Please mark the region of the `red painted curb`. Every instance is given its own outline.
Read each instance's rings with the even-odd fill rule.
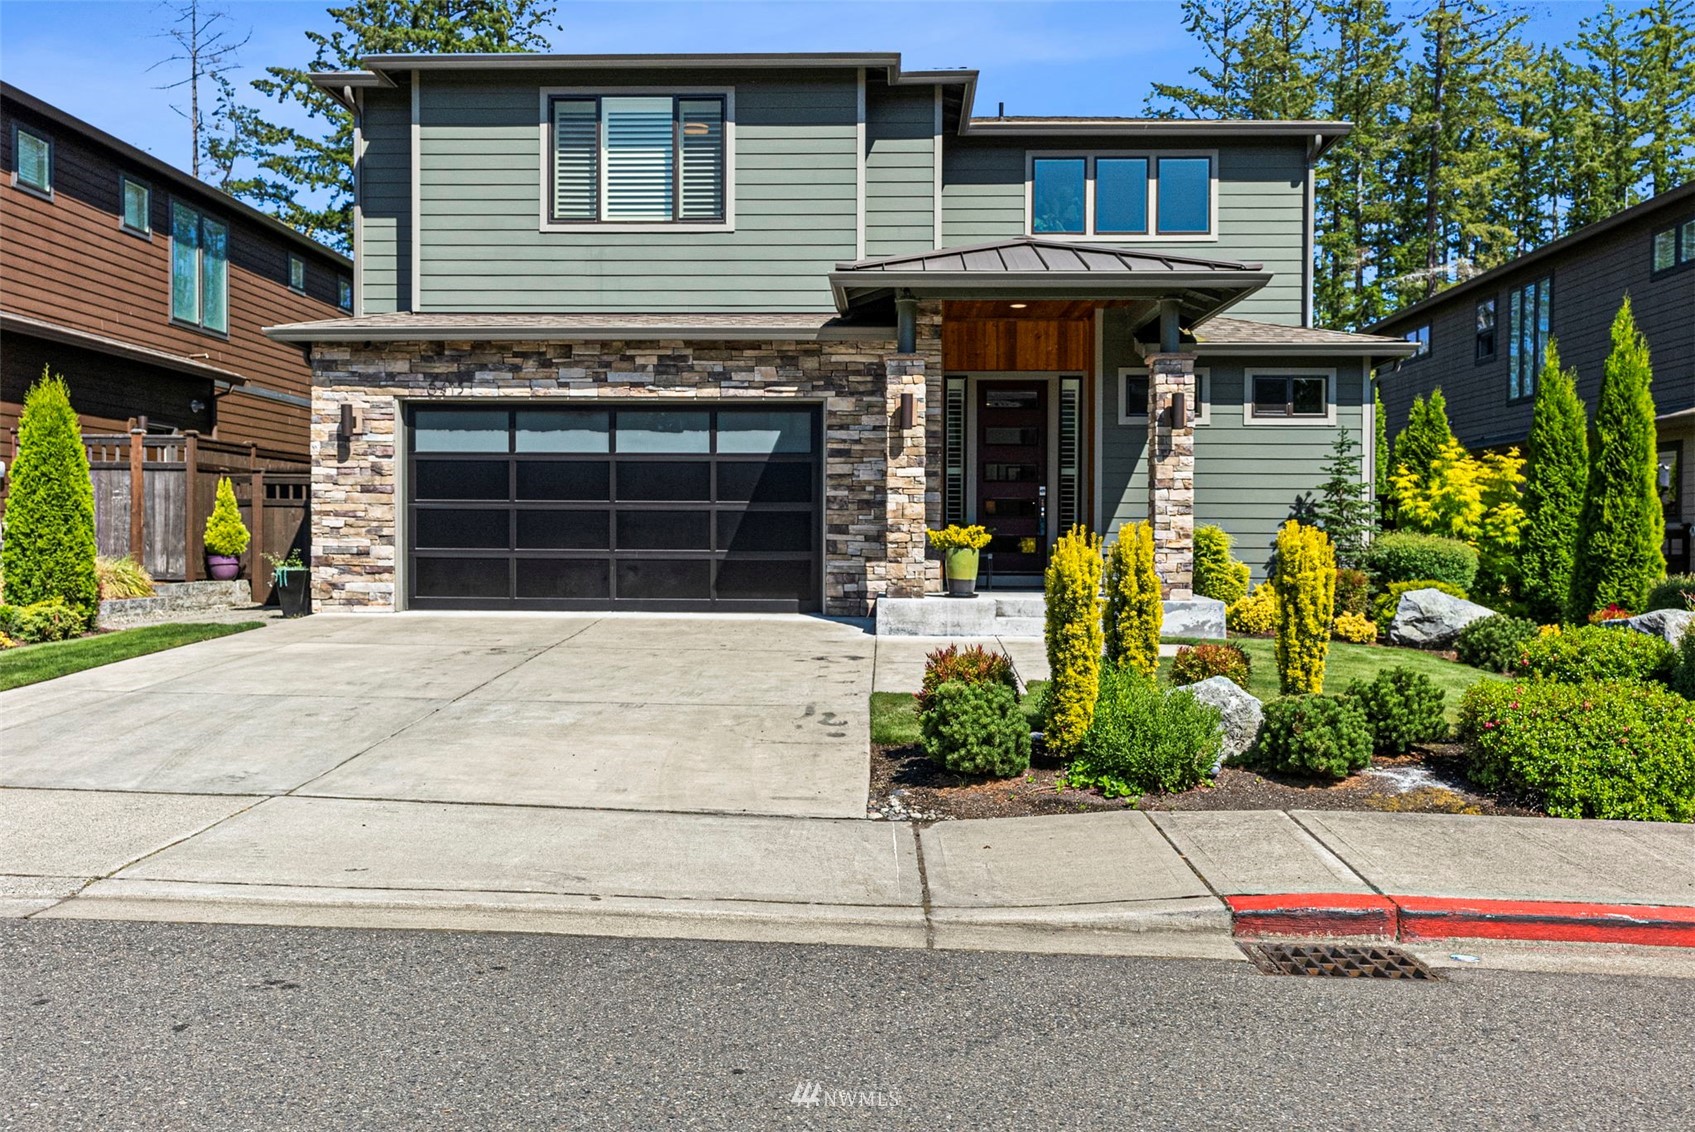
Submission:
[[[1397,931],[1397,908],[1389,899],[1375,894],[1343,893],[1302,893],[1296,894],[1242,895],[1223,897],[1232,912],[1233,936],[1379,936],[1395,938]]]
[[[1232,913],[1233,935],[1240,937],[1281,936],[1378,936],[1403,940],[1435,940],[1449,938],[1485,938],[1530,941],[1591,942],[1695,948],[1695,907],[1548,901],[1526,901],[1341,893],[1288,893],[1224,896]]]
[[[1399,907],[1400,939],[1427,940],[1454,937],[1474,937],[1517,940],[1591,942],[1684,947],[1695,947],[1695,907],[1544,901],[1479,900],[1407,896],[1394,898]]]

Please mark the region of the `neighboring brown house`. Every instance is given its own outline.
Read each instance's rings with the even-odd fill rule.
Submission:
[[[266,338],[261,326],[337,316],[352,309],[352,262],[223,192],[10,85],[0,84],[0,435],[0,454],[10,464],[23,394],[46,366],[65,377],[86,433],[121,433],[142,416],[150,433],[195,432],[215,440],[256,446],[269,461],[306,461],[312,372],[299,347]]]
[[[1390,434],[1404,427],[1413,398],[1441,387],[1455,437],[1472,449],[1522,446],[1528,433],[1543,348],[1550,337],[1557,340],[1563,363],[1577,371],[1577,389],[1592,415],[1597,403],[1613,321],[1626,295],[1631,299],[1634,317],[1651,350],[1662,494],[1666,509],[1668,562],[1673,570],[1690,570],[1690,529],[1695,520],[1695,183],[1689,183],[1597,222],[1391,315],[1368,330],[1418,343],[1420,352],[1378,373]]]

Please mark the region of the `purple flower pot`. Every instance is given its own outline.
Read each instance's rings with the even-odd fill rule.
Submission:
[[[235,580],[240,574],[240,557],[206,554],[206,561],[209,575],[212,580],[221,581]]]

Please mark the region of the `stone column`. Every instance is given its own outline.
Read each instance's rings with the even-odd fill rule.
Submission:
[[[1149,485],[1149,515],[1153,533],[1155,564],[1165,599],[1186,600],[1193,598],[1194,472],[1194,417],[1196,410],[1195,356],[1187,353],[1161,353],[1148,355],[1149,385],[1148,481]],[[1174,427],[1171,412],[1173,401],[1180,393],[1185,417],[1182,427]]]
[[[926,560],[926,367],[924,355],[896,354],[886,358],[888,441],[886,461],[885,595],[900,598],[921,597],[925,590]],[[913,397],[913,423],[911,428],[901,428],[903,395]]]

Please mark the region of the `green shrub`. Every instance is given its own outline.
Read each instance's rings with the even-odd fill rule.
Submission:
[[[1684,632],[1677,647],[1667,682],[1672,690],[1687,699],[1695,701],[1695,627]]]
[[[1380,670],[1371,681],[1356,680],[1347,687],[1346,694],[1362,708],[1373,737],[1373,750],[1378,753],[1404,754],[1416,743],[1445,739],[1449,733],[1444,714],[1445,693],[1427,675],[1403,667]]]
[[[86,620],[82,612],[57,599],[21,606],[0,604],[0,635],[22,643],[31,644],[63,640],[80,635],[86,627]]]
[[[1157,678],[1163,611],[1161,587],[1154,566],[1154,546],[1151,526],[1144,522],[1123,525],[1106,561],[1104,574],[1105,608],[1103,626],[1106,658],[1112,665],[1132,667],[1151,682]]]
[[[1695,574],[1678,574],[1669,576],[1650,589],[1644,612],[1663,609],[1680,610],[1695,610]]]
[[[1247,653],[1238,646],[1227,644],[1202,644],[1179,647],[1172,666],[1172,682],[1176,685],[1188,685],[1216,676],[1225,676],[1244,689],[1248,687],[1251,666]]]
[[[1277,597],[1277,633],[1274,650],[1283,694],[1322,693],[1327,655],[1334,618],[1334,588],[1336,568],[1335,551],[1325,531],[1290,520],[1281,527],[1276,542],[1278,566],[1272,581]]]
[[[1526,643],[1514,672],[1524,677],[1568,683],[1591,681],[1619,681],[1642,682],[1666,679],[1670,674],[1674,652],[1669,643],[1659,636],[1636,632],[1626,628],[1592,625],[1541,635]]]
[[[153,595],[155,582],[145,569],[132,557],[126,555],[121,557],[98,557],[96,564],[99,596],[103,600],[138,598]]]
[[[1017,678],[1010,658],[1003,653],[990,651],[977,644],[962,649],[953,644],[927,653],[920,691],[914,695],[921,713],[930,707],[936,689],[945,683],[954,682],[970,684],[1001,684],[1016,692]]]
[[[1494,614],[1472,622],[1462,629],[1456,640],[1455,647],[1459,659],[1466,664],[1489,671],[1507,673],[1516,671],[1525,646],[1540,635],[1540,628],[1535,621],[1503,614]]]
[[[1242,761],[1258,768],[1306,776],[1342,778],[1369,765],[1374,737],[1361,706],[1350,698],[1312,694],[1277,699],[1264,704],[1264,724],[1259,738]]]
[[[1369,615],[1370,577],[1363,569],[1338,568],[1336,572],[1335,589],[1335,610],[1338,616],[1344,613],[1351,613],[1363,617]]]
[[[1049,750],[1061,754],[1073,750],[1086,733],[1098,694],[1103,647],[1102,612],[1100,594],[1103,566],[1100,537],[1078,524],[1056,542],[1044,577],[1045,611],[1044,637],[1051,682],[1046,695],[1044,738]]]
[[[1029,726],[1018,705],[1016,694],[1003,684],[950,682],[940,685],[932,695],[930,707],[920,717],[922,747],[931,759],[959,773],[1007,777],[1025,772],[1028,767],[1031,747]]]
[[[238,558],[249,547],[250,533],[241,519],[238,505],[231,482],[226,476],[218,480],[214,509],[205,522],[203,546],[208,554]]]
[[[1471,779],[1481,787],[1519,792],[1556,817],[1695,822],[1695,705],[1671,692],[1650,686],[1607,683],[1547,683],[1513,684],[1488,681],[1472,686],[1461,700],[1460,727]]]
[[[1226,623],[1228,631],[1236,634],[1265,635],[1274,631],[1277,623],[1276,590],[1269,581],[1261,583],[1247,596],[1226,608]]]
[[[1461,599],[1468,599],[1467,592],[1444,581],[1428,579],[1419,579],[1392,583],[1374,599],[1373,616],[1381,632],[1386,632],[1393,621],[1401,598],[1405,593],[1423,589],[1433,589]]]
[[[1106,672],[1091,725],[1065,778],[1073,786],[1097,786],[1108,796],[1128,796],[1157,791],[1174,792],[1189,789],[1209,777],[1222,746],[1218,709],[1198,700],[1188,692],[1163,693],[1133,671],[1118,669]]]
[[[1522,534],[1521,595],[1536,617],[1546,622],[1559,621],[1569,599],[1582,504],[1588,472],[1587,416],[1584,404],[1577,392],[1575,371],[1562,366],[1556,342],[1550,338],[1545,347],[1542,371],[1537,379],[1531,427],[1526,441],[1527,477],[1523,492],[1525,524]]]
[[[63,379],[45,372],[27,392],[17,430],[16,455],[10,468],[3,544],[0,548],[0,568],[4,575],[7,601],[20,606],[60,599],[81,615],[85,627],[94,626],[99,604],[92,481],[79,423]]]
[[[1436,580],[1446,583],[1458,591],[1469,591],[1478,571],[1478,554],[1475,548],[1459,540],[1434,535],[1401,531],[1383,535],[1373,541],[1368,554],[1368,566],[1380,586],[1385,587],[1393,583],[1415,580]]]
[[[1233,558],[1230,552],[1233,544],[1231,536],[1219,526],[1199,525],[1194,532],[1193,588],[1196,595],[1222,601],[1227,607],[1239,601],[1247,594],[1250,571],[1248,565]]]

